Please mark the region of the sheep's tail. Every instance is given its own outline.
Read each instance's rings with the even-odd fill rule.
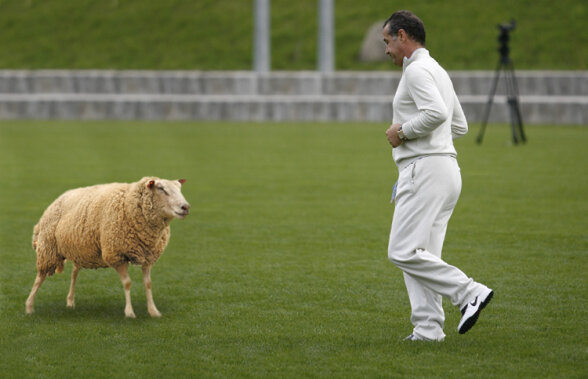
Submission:
[[[55,233],[56,228],[61,215],[60,203],[57,199],[45,212],[38,223],[34,227],[33,231],[32,246],[36,253],[37,259],[36,264],[39,274],[49,276],[55,272],[59,273],[63,272],[64,264],[64,257],[59,255]]]
[[[33,250],[37,251],[37,244],[39,232],[39,224],[36,224],[33,230],[32,245]]]

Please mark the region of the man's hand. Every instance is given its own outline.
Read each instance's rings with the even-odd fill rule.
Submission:
[[[402,144],[403,141],[399,139],[398,132],[399,128],[400,130],[401,124],[392,124],[388,129],[386,132],[387,139],[391,145],[395,148]]]

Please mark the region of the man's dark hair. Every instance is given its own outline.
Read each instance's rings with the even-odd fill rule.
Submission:
[[[412,12],[406,10],[402,10],[394,13],[387,19],[382,28],[387,28],[387,33],[392,36],[397,36],[398,30],[403,29],[407,34],[411,38],[425,47],[426,34],[423,22]]]

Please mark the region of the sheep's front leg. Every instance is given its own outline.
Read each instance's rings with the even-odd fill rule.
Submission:
[[[152,288],[151,290],[152,284],[150,274],[151,266],[142,266],[143,276],[143,280],[145,288],[146,294],[147,305],[149,314],[153,317],[161,317],[161,314],[156,307],[154,303],[152,293]]]
[[[72,275],[70,289],[67,298],[67,307],[72,308],[76,307],[75,306],[74,295],[74,289],[77,278],[79,271],[79,269],[75,264],[72,271]]]
[[[128,264],[123,264],[115,268],[119,275],[124,289],[126,302],[125,309],[125,316],[130,318],[134,318],[136,317],[132,307],[131,300],[130,290],[131,286],[131,280],[128,274]]]

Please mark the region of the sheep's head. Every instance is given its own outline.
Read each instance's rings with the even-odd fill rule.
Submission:
[[[153,194],[153,206],[158,209],[161,215],[168,219],[175,218],[184,219],[189,213],[190,205],[186,200],[181,192],[181,187],[186,181],[185,179],[175,180],[169,180],[153,178],[147,180],[145,185]]]

